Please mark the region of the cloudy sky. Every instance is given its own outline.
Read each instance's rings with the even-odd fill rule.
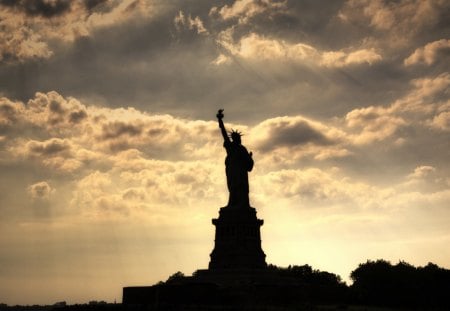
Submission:
[[[262,228],[263,247],[269,263],[282,266],[309,264],[348,279],[351,271],[368,259],[404,260],[417,266],[432,262],[450,269],[450,2],[443,0],[360,1],[266,0],[159,0],[137,1],[93,0],[0,0],[0,232],[0,302],[11,304],[52,303],[63,300],[73,303],[94,300],[121,301],[122,286],[154,284],[179,270],[187,274],[208,265],[215,230],[210,221],[227,202],[222,141],[215,117],[217,109],[224,108],[226,126],[244,131],[243,143],[254,153],[255,167],[250,176],[251,202],[265,222]]]

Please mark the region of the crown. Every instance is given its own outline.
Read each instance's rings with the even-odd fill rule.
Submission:
[[[229,137],[233,138],[234,139],[235,137],[239,137],[239,138],[244,135],[240,132],[236,130],[232,129],[231,130],[229,133]]]

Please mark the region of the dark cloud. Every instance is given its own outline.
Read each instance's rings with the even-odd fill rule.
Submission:
[[[85,110],[77,110],[79,111],[74,111],[69,114],[69,122],[74,123],[78,123],[87,118],[87,114]]]
[[[27,143],[27,147],[30,153],[42,156],[51,156],[62,153],[62,152],[70,150],[70,144],[65,140],[54,138],[48,141],[42,142],[35,141],[31,141]]]
[[[49,110],[54,113],[59,114],[63,114],[65,112],[60,102],[53,100],[52,100],[49,105]]]
[[[133,125],[128,123],[118,121],[118,122],[109,123],[102,126],[102,132],[101,139],[104,140],[114,139],[125,135],[128,136],[137,136],[141,134],[142,130],[142,126],[137,125]]]
[[[22,12],[31,17],[37,17],[39,16],[47,18],[57,17],[70,12],[73,6],[77,4],[75,1],[65,0],[55,0],[51,1],[45,0],[0,0],[0,6],[2,6],[13,9],[18,12]],[[90,14],[94,11],[107,12],[111,11],[117,4],[111,3],[108,4],[108,0],[83,0],[84,7]]]
[[[84,3],[87,9],[90,10],[91,10],[97,7],[102,4],[107,2],[109,0],[84,0]]]
[[[1,0],[0,5],[13,8],[17,10],[25,13],[30,16],[40,16],[44,17],[49,18],[61,15],[69,11],[71,7],[71,0],[57,0],[53,1],[39,0]]]
[[[147,134],[151,137],[155,137],[162,136],[168,133],[168,130],[164,128],[152,128],[147,131]]]
[[[335,144],[337,142],[328,137],[318,129],[314,128],[311,124],[304,120],[298,120],[294,121],[290,120],[276,120],[262,126],[267,131],[267,135],[262,142],[258,143],[258,149],[263,152],[269,152],[280,147],[286,147],[288,148],[301,146],[309,144],[323,146]]]

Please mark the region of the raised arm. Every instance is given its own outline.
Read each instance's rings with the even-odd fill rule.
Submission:
[[[230,143],[230,140],[228,136],[222,119],[223,119],[224,115],[223,114],[223,109],[219,109],[219,110],[216,116],[218,120],[222,135],[224,139],[224,142]]]

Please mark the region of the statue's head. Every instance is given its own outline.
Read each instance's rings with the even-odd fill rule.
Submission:
[[[239,144],[241,144],[241,139],[242,133],[238,131],[234,130],[233,129],[230,133],[230,136],[233,142]]]

